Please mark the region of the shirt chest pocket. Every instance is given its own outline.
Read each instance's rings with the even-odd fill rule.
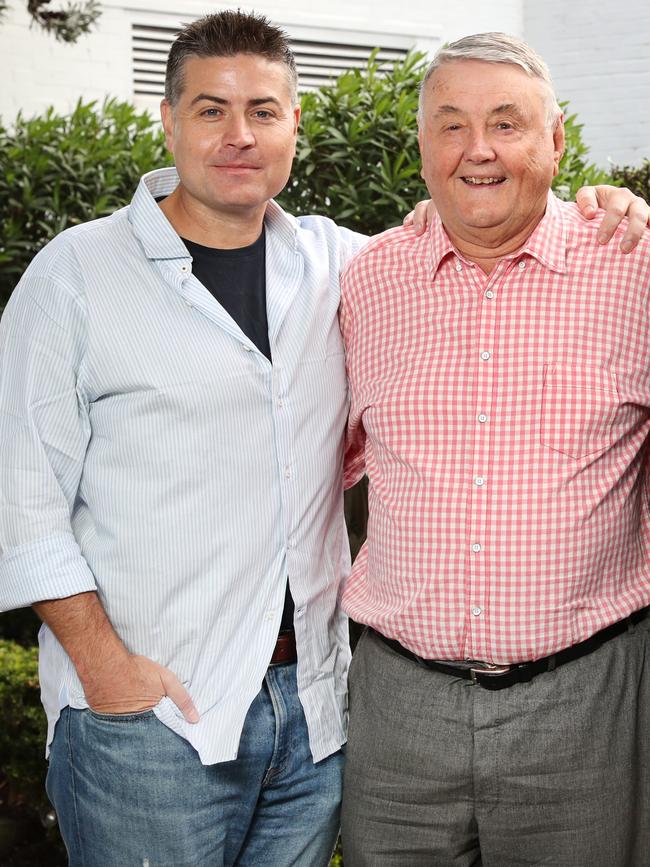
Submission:
[[[545,364],[541,421],[541,443],[547,447],[577,459],[605,450],[611,445],[613,436],[613,425],[619,405],[619,398],[616,375],[613,371],[591,366],[550,363]]]

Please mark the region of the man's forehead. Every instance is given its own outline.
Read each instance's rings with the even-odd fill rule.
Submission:
[[[234,55],[205,57],[193,55],[186,59],[183,70],[184,97],[194,101],[197,94],[203,92],[218,96],[230,95],[247,101],[260,99],[265,96],[283,97],[289,89],[287,66],[281,62],[256,54],[240,53]]]
[[[470,92],[480,92],[497,87],[504,89],[516,89],[540,85],[540,80],[532,77],[526,71],[516,64],[512,63],[485,61],[468,59],[466,60],[455,60],[444,63],[433,72],[429,80],[429,87],[432,92],[452,88],[461,88]]]
[[[430,108],[436,113],[442,110],[448,113],[453,109],[459,111],[480,109],[482,113],[491,113],[508,108],[517,111],[521,114],[527,114],[531,99],[538,97],[544,100],[544,85],[542,81],[532,77],[515,64],[467,60],[445,63],[431,75],[425,96]]]

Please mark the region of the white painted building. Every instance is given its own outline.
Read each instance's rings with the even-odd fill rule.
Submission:
[[[646,0],[598,0],[524,0],[524,37],[549,63],[559,97],[570,100],[570,111],[577,112],[579,121],[584,124],[584,138],[590,149],[589,159],[604,167],[610,162],[620,165],[637,165],[650,156],[650,2]]]
[[[571,109],[579,114],[594,161],[606,166],[608,158],[617,163],[637,163],[650,154],[650,5],[644,0],[629,0],[619,16],[620,2],[601,0],[597,8],[586,0],[561,0],[495,0],[410,0],[402,5],[390,0],[332,0],[311,10],[297,0],[263,0],[257,5],[230,3],[211,5],[193,0],[102,0],[103,14],[95,31],[72,46],[57,43],[53,38],[30,26],[24,0],[10,0],[10,10],[0,26],[0,116],[8,123],[19,110],[30,116],[51,105],[62,111],[70,110],[79,97],[101,100],[108,94],[157,112],[167,47],[178,25],[220,7],[254,9],[287,28],[297,53],[303,86],[314,86],[338,69],[363,61],[372,48],[380,45],[386,58],[398,57],[412,46],[433,53],[442,43],[472,32],[501,30],[524,37],[542,53],[553,71],[560,98],[571,100]]]

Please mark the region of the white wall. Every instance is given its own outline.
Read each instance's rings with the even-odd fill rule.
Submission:
[[[397,35],[425,50],[435,50],[441,42],[454,39],[466,33],[489,29],[501,29],[521,35],[523,23],[523,0],[466,0],[462,3],[451,0],[409,0],[401,5],[391,0],[330,0],[316,4],[312,12],[302,0],[262,0],[256,4],[238,3],[208,4],[194,0],[102,0],[103,13],[97,29],[74,45],[62,44],[35,28],[30,29],[25,0],[10,0],[10,10],[0,28],[0,116],[9,123],[18,110],[31,117],[50,104],[63,111],[69,110],[79,98],[100,100],[106,95],[132,99],[130,36],[132,20],[153,17],[163,25],[176,25],[181,21],[224,7],[254,9],[286,27],[295,36],[309,37],[310,28],[331,30],[331,35],[375,34],[379,43],[382,37]]]
[[[609,163],[638,165],[644,157],[650,158],[650,3],[646,0],[601,0],[587,4],[565,0],[525,0],[524,15],[524,31],[526,40],[539,51],[549,64],[560,99],[570,99],[570,112],[577,112],[579,121],[584,124],[583,136],[590,147],[589,159],[605,167]]]
[[[81,95],[85,99],[101,99],[108,94],[128,99],[131,93],[130,66],[129,21],[120,10],[104,4],[100,27],[74,45],[63,44],[36,27],[31,27],[25,0],[10,0],[10,8],[5,18],[0,24],[0,115],[5,123],[9,122],[19,110],[30,117],[51,104],[63,111],[71,109]]]

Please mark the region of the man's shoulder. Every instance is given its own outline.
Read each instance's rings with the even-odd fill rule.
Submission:
[[[623,254],[620,250],[620,244],[628,226],[628,218],[623,218],[610,241],[604,245],[599,243],[597,239],[599,229],[606,211],[599,209],[593,219],[587,220],[580,211],[576,203],[556,200],[567,230],[567,240],[569,248],[580,248],[584,255],[589,255],[589,247],[593,250],[594,255],[605,256],[628,264],[635,260],[650,262],[650,228],[645,228],[637,246],[631,253]]]
[[[125,237],[123,227],[127,222],[127,207],[107,216],[66,228],[46,244],[33,258],[12,294],[18,299],[22,296],[38,297],[52,293],[70,296],[78,300],[84,295],[84,289],[92,263],[110,256],[110,252],[120,246],[119,237]]]
[[[44,266],[74,253],[75,249],[80,246],[95,245],[99,251],[102,246],[113,242],[127,219],[128,206],[101,218],[68,227],[57,235],[44,246],[35,257],[32,264]]]
[[[415,262],[420,262],[430,248],[430,239],[428,231],[421,235],[417,235],[411,226],[399,226],[387,230],[371,238],[365,246],[359,251],[350,264],[345,275],[350,276],[361,272],[388,267],[397,267]]]

